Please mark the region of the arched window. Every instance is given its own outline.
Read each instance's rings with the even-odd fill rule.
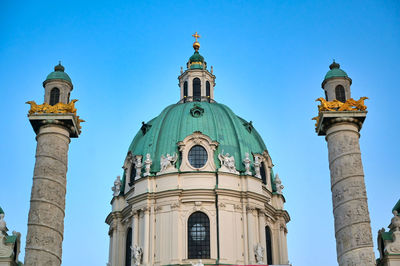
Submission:
[[[343,86],[341,85],[337,85],[335,89],[336,99],[341,102],[345,102],[346,101],[345,90]]]
[[[183,94],[184,98],[184,102],[187,100],[185,99],[188,95],[188,83],[186,80],[184,83]]]
[[[58,103],[59,102],[60,94],[60,90],[57,88],[53,88],[50,93],[50,105],[54,105]]]
[[[328,102],[328,98],[327,91],[323,91],[325,92],[325,98]]]
[[[267,263],[268,265],[272,265],[272,242],[271,231],[269,227],[270,226],[266,226],[265,228],[266,240],[266,247]]]
[[[201,82],[199,78],[195,78],[194,80],[193,78],[193,100],[196,101],[201,101]]]
[[[266,172],[265,168],[264,163],[261,163],[260,169],[260,173],[261,177],[263,183],[265,184],[267,183],[266,176]]]
[[[131,266],[131,254],[132,236],[132,228],[130,227],[127,231],[126,239],[126,243],[125,250],[126,250],[125,255],[125,266]]]
[[[210,82],[208,81],[206,81],[206,92],[207,100],[210,101]]]
[[[205,259],[210,258],[210,229],[209,224],[210,224],[208,216],[202,212],[195,212],[189,217],[188,222],[188,259]]]

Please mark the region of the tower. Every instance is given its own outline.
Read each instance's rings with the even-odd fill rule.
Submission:
[[[60,265],[62,260],[62,246],[64,227],[66,184],[66,177],[68,162],[68,151],[70,138],[77,138],[80,133],[80,122],[84,121],[78,118],[74,104],[77,100],[68,100],[73,87],[70,77],[64,71],[64,67],[59,63],[54,69],[55,71],[49,74],[43,84],[45,90],[44,103],[38,106],[33,100],[28,102],[31,107],[27,116],[36,134],[37,146],[29,213],[28,222],[28,229],[26,241],[25,265],[49,265],[53,266]]]
[[[328,146],[333,208],[337,254],[338,265],[370,266],[375,265],[371,230],[364,176],[359,143],[360,131],[367,113],[364,103],[366,97],[362,97],[357,101],[351,99],[350,88],[352,81],[336,62],[333,62],[322,84],[326,97],[316,99],[321,103],[318,107],[319,113],[317,117],[313,118],[316,122],[316,131],[319,136],[325,136]]]
[[[214,100],[215,77],[212,70],[208,71],[204,58],[199,52],[198,34],[195,33],[194,52],[187,64],[187,69],[182,69],[178,78],[181,96],[179,101],[166,107],[159,115],[142,125],[129,147],[124,161],[122,179],[118,175],[113,187],[112,210],[105,220],[109,227],[110,244],[108,266],[157,265],[211,265],[288,265],[287,240],[287,231],[286,224],[291,220],[284,207],[285,199],[282,192],[283,187],[278,175],[274,175],[272,160],[264,142],[251,122],[239,117],[229,107]]]

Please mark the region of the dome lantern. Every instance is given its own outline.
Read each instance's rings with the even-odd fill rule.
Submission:
[[[195,42],[193,43],[194,53],[189,59],[187,63],[187,67],[186,71],[181,70],[181,75],[178,77],[181,94],[180,101],[181,103],[191,101],[202,101],[213,102],[214,97],[215,77],[212,72],[207,71],[207,64],[203,56],[199,52],[200,44],[197,39],[201,37],[197,32],[191,36],[195,37]]]
[[[344,102],[351,97],[351,92],[350,87],[353,81],[348,76],[346,72],[340,68],[340,64],[339,64],[333,60],[329,67],[330,69],[326,74],[323,81],[321,85],[325,92],[325,99],[329,101],[336,100],[334,99]]]

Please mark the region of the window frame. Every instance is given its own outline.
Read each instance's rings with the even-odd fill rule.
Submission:
[[[335,98],[339,101],[344,103],[345,101],[346,103],[346,94],[345,89],[343,85],[340,84],[335,87]]]
[[[187,222],[187,259],[211,259],[211,248],[210,219],[207,214],[201,211],[195,211],[188,217]],[[198,224],[202,225],[205,229],[205,235],[204,240],[198,240],[205,243],[195,243],[196,240],[192,240],[192,228]],[[191,221],[197,218],[198,220]],[[194,232],[199,232],[199,229]],[[200,253],[201,253],[197,255],[194,253]],[[198,245],[192,245],[194,244],[200,244]]]
[[[53,106],[60,102],[60,100],[61,92],[59,88],[55,87],[54,87],[50,90],[49,103],[49,104]],[[58,98],[55,98],[56,97]]]

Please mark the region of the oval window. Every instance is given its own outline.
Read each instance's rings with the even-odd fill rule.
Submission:
[[[206,164],[208,157],[207,150],[206,152],[205,148],[199,145],[196,145],[191,148],[188,155],[188,158],[190,165],[196,168],[200,168],[204,166]]]

